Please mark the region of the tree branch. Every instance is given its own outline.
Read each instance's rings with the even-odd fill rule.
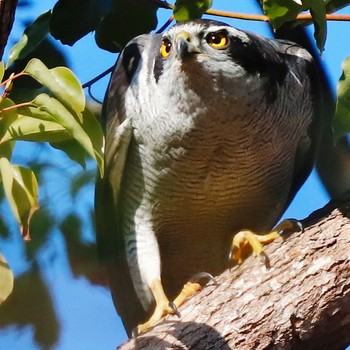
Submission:
[[[223,11],[214,9],[210,9],[205,12],[205,14],[221,17],[238,19],[247,20],[260,21],[269,22],[269,18],[267,16],[260,14],[252,14],[240,13],[228,11]],[[326,19],[330,21],[350,21],[350,15],[344,14],[336,14],[326,13]],[[174,5],[170,4],[163,0],[151,0],[158,5],[159,8],[174,10]],[[304,21],[307,20],[312,20],[311,14],[299,14],[296,18],[296,20]],[[335,11],[339,9],[338,8],[333,8],[329,10]],[[341,8],[345,6],[339,7]]]
[[[324,208],[317,211],[304,221],[305,231],[293,233],[284,239],[279,239],[266,247],[266,252],[271,260],[271,267],[268,271],[257,258],[249,257],[242,265],[225,272],[217,278],[218,285],[208,285],[180,308],[181,320],[174,316],[169,316],[149,332],[122,345],[119,349],[241,349],[292,349],[343,350],[350,342],[350,192],[340,200],[333,201]]]
[[[207,14],[220,17],[239,19],[246,20],[260,21],[269,22],[269,18],[265,15],[257,14],[253,14],[239,13],[217,10],[213,9],[209,9],[206,13]],[[350,15],[344,14],[326,14],[326,19],[329,21],[350,21]],[[299,14],[296,18],[296,20],[303,21],[308,20],[312,20],[311,14]]]
[[[0,0],[0,61],[3,55],[4,49],[7,43],[8,37],[12,28],[13,23],[15,14],[15,12],[17,5],[18,0]]]

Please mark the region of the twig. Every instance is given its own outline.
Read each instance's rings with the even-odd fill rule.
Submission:
[[[20,108],[25,107],[32,106],[36,106],[31,102],[24,102],[22,103],[16,104],[2,109],[1,112],[1,113],[4,112]]]
[[[9,83],[15,79],[22,76],[27,75],[29,74],[24,72],[23,72],[19,72],[21,73],[15,74],[12,73],[9,78],[1,82],[0,83],[0,87],[4,86],[7,87]]]
[[[32,102],[25,102],[23,103],[22,103],[14,105],[4,108],[1,110],[0,111],[0,121],[3,117],[3,113],[8,111],[15,110],[19,108],[24,107],[34,106]]]
[[[91,91],[91,86],[95,83],[101,79],[105,76],[112,72],[114,68],[114,65],[113,65],[103,72],[97,76],[86,83],[82,85],[83,89],[88,88],[88,93],[93,100],[101,104],[101,101],[100,101],[94,97]],[[157,30],[156,34],[163,32],[171,23],[174,19],[173,16],[170,16],[168,20],[166,22],[161,28]]]
[[[246,20],[261,21],[268,22],[269,18],[265,15],[253,14],[247,14],[231,12],[212,9],[206,10],[206,14],[221,17],[231,18],[238,19]],[[327,14],[326,19],[330,21],[350,21],[350,15],[344,14]],[[165,9],[174,10],[174,6],[162,0],[152,0],[156,2],[159,7]],[[312,20],[311,14],[299,14],[295,19],[303,21],[308,20]]]
[[[89,87],[88,85],[88,93],[91,98],[97,103],[101,105],[103,104],[103,102],[94,97],[94,96],[91,90],[92,88],[91,84]]]
[[[206,12],[206,14],[221,17],[240,19],[246,20],[261,21],[268,22],[269,18],[265,15],[251,14],[247,14],[231,12],[212,9],[211,9]],[[350,15],[338,14],[326,14],[326,19],[330,21],[350,21]],[[308,20],[312,20],[312,18],[311,14],[299,14],[296,18],[296,20],[302,20],[300,21]]]
[[[86,83],[82,85],[82,87],[83,89],[88,88],[88,93],[91,98],[96,102],[100,104],[102,104],[103,103],[93,96],[91,89],[92,85],[101,79],[105,76],[112,72],[115,66],[116,65],[113,65],[103,72],[97,76]]]
[[[114,68],[114,65],[113,65],[103,72],[97,76],[86,83],[82,85],[83,90],[84,89],[89,87],[99,80],[103,78],[105,76],[112,72]]]
[[[173,15],[172,17],[171,15],[169,18],[163,26],[156,31],[157,34],[161,33],[171,24],[174,19]]]

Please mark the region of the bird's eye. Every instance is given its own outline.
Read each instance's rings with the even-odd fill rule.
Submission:
[[[206,38],[207,43],[212,47],[216,49],[223,49],[227,47],[229,43],[229,39],[227,33],[223,32],[212,32],[207,35]]]
[[[169,39],[165,38],[164,38],[162,42],[162,43],[160,51],[161,55],[165,58],[169,56],[171,51],[172,45]]]

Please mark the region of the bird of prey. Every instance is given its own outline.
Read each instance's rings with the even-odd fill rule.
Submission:
[[[195,273],[204,272],[217,276],[228,267],[231,259],[241,260],[240,248],[248,243],[258,255],[262,252],[262,244],[276,238],[276,230],[271,231],[311,171],[319,142],[322,102],[317,68],[310,54],[295,43],[270,39],[213,20],[197,20],[177,24],[163,34],[141,35],[129,42],[120,55],[106,94],[103,108],[104,126],[106,135],[105,154],[105,176],[96,186],[97,239],[102,258],[107,267],[114,302],[129,335],[144,332],[167,314],[173,313],[193,290],[187,283]]]

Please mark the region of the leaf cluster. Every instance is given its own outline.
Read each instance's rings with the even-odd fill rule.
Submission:
[[[78,40],[90,32],[94,31],[97,45],[103,49],[113,52],[120,52],[127,42],[138,35],[150,32],[156,28],[158,23],[157,12],[159,8],[173,8],[174,12],[174,18],[178,21],[182,21],[201,17],[212,5],[212,0],[176,0],[174,7],[170,5],[165,1],[157,0],[74,0],[59,0],[56,4],[53,9],[49,27],[50,33],[64,44],[72,45]]]
[[[38,18],[33,24],[26,29],[21,39],[10,52],[8,64],[0,63],[0,85],[2,92],[0,96],[0,184],[25,241],[30,239],[29,227],[34,212],[39,208],[38,197],[38,184],[37,177],[33,169],[12,163],[13,150],[17,141],[48,142],[54,147],[62,150],[75,161],[85,167],[86,157],[95,159],[99,167],[101,177],[103,173],[103,133],[97,120],[87,107],[84,93],[80,83],[71,71],[65,67],[57,67],[50,69],[41,61],[35,58],[31,59],[21,72],[8,74],[11,65],[17,60],[27,56],[45,37],[40,28],[47,27],[49,14],[47,13]],[[12,290],[13,276],[5,262],[0,267],[0,273],[3,277],[0,287],[0,304]],[[16,101],[12,99],[14,85],[24,77],[29,77],[35,82],[34,87],[21,95],[22,101]]]
[[[311,14],[315,29],[314,35],[318,48],[323,51],[326,38],[327,28],[326,14],[327,12],[327,3],[323,0],[263,0],[263,8],[266,14],[269,18],[274,28],[277,29],[287,22],[293,22],[301,12],[309,10]]]
[[[38,142],[49,142],[62,149],[70,156],[74,154],[74,160],[84,165],[85,153],[96,160],[102,176],[103,168],[103,157],[102,153],[103,141],[103,135],[98,122],[93,115],[86,107],[84,94],[80,84],[72,72],[67,67],[57,67],[49,70],[39,59],[31,59],[23,71],[5,80],[1,85],[6,86],[0,101],[0,174],[5,193],[14,214],[21,227],[23,236],[29,239],[29,221],[33,213],[38,207],[37,199],[38,187],[35,174],[29,169],[10,164],[14,143],[18,140],[22,140]],[[11,86],[14,80],[26,74],[35,80],[43,87],[33,100],[16,104],[7,96],[11,94]],[[69,147],[78,147],[81,152],[69,153]],[[68,144],[72,141],[76,142],[75,146]]]
[[[64,44],[72,45],[78,40],[90,32],[95,31],[96,42],[102,48],[114,52],[120,52],[121,50],[129,40],[138,35],[155,29],[157,25],[157,21],[156,12],[158,8],[157,2],[145,0],[106,0],[102,1],[96,0],[59,0],[54,7],[52,11],[52,17],[50,23],[50,31],[53,36]]]

